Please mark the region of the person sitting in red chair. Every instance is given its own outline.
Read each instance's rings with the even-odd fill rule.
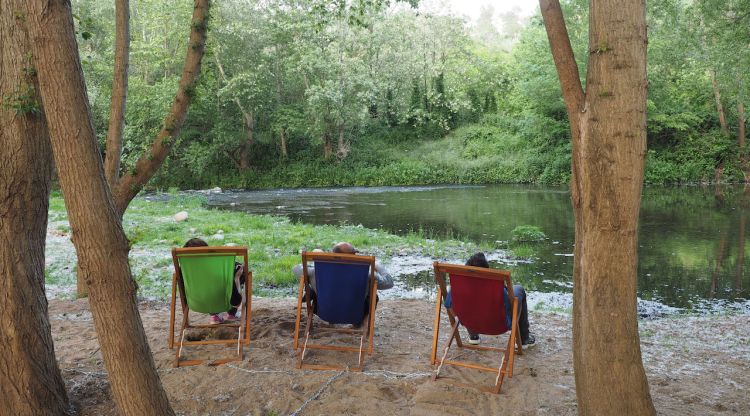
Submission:
[[[523,346],[528,346],[535,345],[535,336],[530,333],[529,327],[528,312],[525,289],[520,285],[514,284],[514,295],[519,301],[519,330]],[[489,264],[483,252],[477,252],[469,258],[465,264],[470,266],[486,268],[490,268]],[[469,343],[476,345],[480,343],[479,334],[474,333],[466,328],[469,335]],[[446,308],[451,309],[452,303],[450,289],[446,296],[444,304]],[[505,298],[506,318],[510,319],[511,313],[511,307],[507,300],[507,295]],[[507,326],[510,327],[510,320]]]

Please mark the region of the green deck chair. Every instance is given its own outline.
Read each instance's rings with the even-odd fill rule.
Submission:
[[[175,270],[173,275],[169,347],[174,349],[175,343],[174,331],[176,308],[176,297],[178,288],[182,310],[182,322],[179,337],[176,342],[177,346],[175,367],[200,364],[208,360],[182,360],[183,347],[189,345],[205,345],[222,344],[237,345],[237,356],[209,361],[211,365],[218,365],[233,361],[241,361],[244,357],[243,347],[250,342],[250,329],[252,286],[252,274],[248,269],[248,255],[246,247],[192,247],[190,248],[173,248],[172,254]],[[226,312],[231,306],[230,302],[234,280],[234,267],[236,257],[242,257],[245,276],[245,300],[243,304],[240,322],[215,325],[190,323],[189,315],[190,311],[208,314]],[[222,339],[191,341],[185,339],[186,330],[193,328],[237,328],[237,339]]]

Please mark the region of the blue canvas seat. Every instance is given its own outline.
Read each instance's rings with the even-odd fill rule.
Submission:
[[[351,370],[362,371],[364,354],[371,354],[373,349],[373,338],[374,316],[377,286],[374,274],[375,266],[375,258],[371,256],[362,256],[350,254],[306,252],[302,254],[303,274],[300,280],[293,347],[298,351],[298,367],[313,369],[349,369],[349,367],[304,364],[307,350],[312,349],[359,352],[358,365]],[[329,324],[350,324],[360,328],[318,327],[316,331],[348,333],[359,337],[359,347],[338,345],[324,345],[311,342],[314,315]],[[303,300],[306,306],[306,323],[303,332],[304,341],[299,345],[299,333]],[[308,272],[308,262],[312,262],[315,273],[314,287]]]

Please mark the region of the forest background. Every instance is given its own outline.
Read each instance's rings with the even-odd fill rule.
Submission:
[[[569,182],[571,145],[567,114],[541,16],[524,17],[518,12],[497,13],[486,5],[474,23],[446,13],[420,11],[407,2],[381,7],[340,8],[324,0],[225,0],[214,4],[202,72],[187,119],[167,160],[148,185],[152,188],[264,188],[317,186],[500,183],[563,184]],[[646,183],[688,183],[720,180],[738,182],[748,177],[748,151],[745,144],[744,100],[749,94],[744,68],[750,65],[748,49],[749,0],[667,0],[648,3],[648,149],[645,176]],[[131,47],[122,168],[127,173],[161,128],[181,72],[186,33],[184,27],[192,12],[191,3],[177,0],[135,0],[131,2]],[[108,121],[114,58],[114,4],[103,0],[74,0],[80,50],[95,125],[103,155]],[[587,1],[569,0],[562,4],[581,75],[586,73],[587,55],[606,51],[607,44],[588,52]]]

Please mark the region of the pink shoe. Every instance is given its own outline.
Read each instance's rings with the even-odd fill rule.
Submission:
[[[241,319],[238,316],[227,313],[223,316],[223,321],[226,322],[237,322]]]
[[[210,315],[209,324],[214,325],[222,324],[224,321],[220,315],[216,314],[212,314]]]

